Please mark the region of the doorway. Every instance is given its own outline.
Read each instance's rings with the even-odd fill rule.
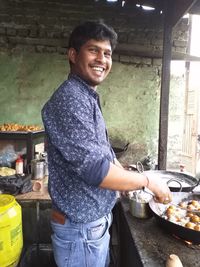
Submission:
[[[168,142],[172,137],[173,142],[169,143],[168,168],[179,170],[182,164],[184,171],[188,172],[194,176],[199,175],[200,176],[200,113],[199,105],[200,89],[200,61],[186,61],[188,62],[181,61],[177,62],[172,60],[171,67],[171,80],[170,89],[173,93],[173,81],[176,83],[175,87],[176,97],[178,93],[178,98],[175,98],[173,94],[170,97],[177,107],[175,112],[179,111],[179,113],[173,114],[173,118],[169,117],[169,133]],[[200,58],[200,53],[199,49],[200,43],[199,31],[200,25],[200,15],[190,15],[191,27],[189,51],[189,54]],[[174,130],[177,134],[175,139],[172,133]],[[173,109],[168,109],[174,113]],[[183,84],[179,84],[180,80]]]

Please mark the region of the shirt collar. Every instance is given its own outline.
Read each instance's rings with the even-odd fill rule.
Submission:
[[[98,93],[93,89],[79,76],[75,74],[70,73],[68,76],[68,79],[72,79],[75,80],[80,83],[84,86],[84,89],[86,89],[88,93],[92,95],[95,99],[98,99],[99,97]]]

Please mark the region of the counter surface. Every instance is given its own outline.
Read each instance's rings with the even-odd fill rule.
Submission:
[[[48,177],[43,178],[45,179],[37,180],[31,180],[31,181],[33,185],[33,189],[35,183],[39,183],[41,187],[42,188],[38,188],[38,190],[29,192],[24,194],[20,194],[16,196],[16,199],[19,200],[51,200],[51,199],[48,192]]]
[[[140,219],[133,217],[129,211],[129,203],[127,199],[122,199],[120,203],[126,220],[139,255],[142,262],[143,266],[148,267],[161,267],[165,266],[166,260],[170,254],[174,254],[178,255],[181,260],[184,267],[200,267],[200,246],[190,246],[186,244],[181,240],[179,240],[164,231],[160,225],[158,225],[156,219],[153,217],[149,219]]]

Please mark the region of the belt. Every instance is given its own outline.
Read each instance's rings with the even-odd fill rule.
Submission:
[[[57,223],[64,225],[67,219],[66,215],[65,215],[62,213],[58,211],[53,209],[51,213],[51,220]]]

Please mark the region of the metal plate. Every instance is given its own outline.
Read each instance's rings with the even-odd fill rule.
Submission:
[[[180,192],[178,191],[187,192],[191,192],[199,183],[199,179],[195,177],[182,172],[169,171],[157,170],[151,170],[149,171],[145,171],[144,173],[149,177],[157,177],[161,178],[165,180],[169,187],[172,192]]]

